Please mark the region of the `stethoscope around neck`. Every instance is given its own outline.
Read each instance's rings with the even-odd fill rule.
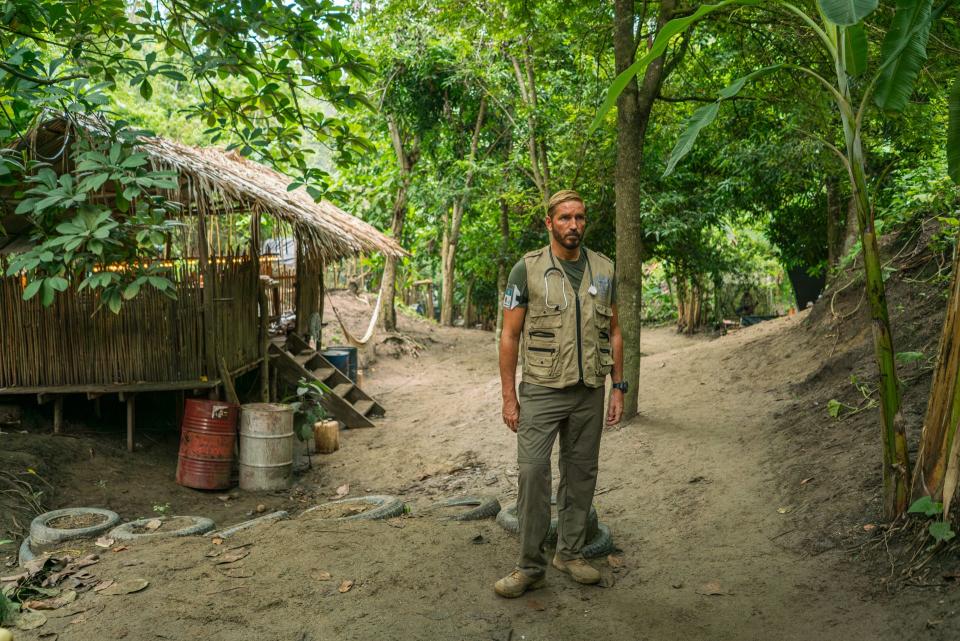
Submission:
[[[544,303],[546,307],[552,308],[556,311],[563,311],[567,309],[569,304],[565,289],[567,278],[565,272],[559,267],[558,267],[551,249],[549,250],[551,265],[544,273]],[[549,276],[556,273],[560,279],[560,285],[563,302],[562,304],[550,304]],[[587,292],[592,296],[596,296],[598,291],[593,282],[591,265],[585,248],[580,248],[586,259],[588,276],[590,284]]]

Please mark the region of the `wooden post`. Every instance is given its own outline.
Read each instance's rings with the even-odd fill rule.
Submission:
[[[270,401],[269,377],[269,350],[270,340],[268,328],[269,322],[268,298],[265,284],[261,283],[258,289],[260,348],[261,363],[260,366],[260,394],[262,402],[267,403]]]
[[[322,258],[318,260],[319,269],[317,271],[316,278],[318,282],[318,299],[317,308],[320,318],[320,323],[316,340],[317,351],[322,349],[323,322],[325,307],[325,284],[324,279],[325,263]]]
[[[136,397],[133,395],[127,395],[125,399],[126,405],[126,419],[127,441],[127,448],[128,452],[134,452],[135,412]]]
[[[295,305],[296,320],[295,331],[299,336],[305,337],[309,332],[311,316],[319,310],[319,297],[322,290],[321,285],[322,271],[317,270],[317,262],[315,257],[309,256],[301,238],[297,238],[296,247],[296,272]]]
[[[212,379],[216,374],[217,370],[214,320],[215,270],[210,260],[206,226],[206,218],[202,211],[198,211],[198,256],[203,280],[202,297],[201,301],[203,314],[204,350],[207,376]]]
[[[54,401],[54,414],[53,425],[55,434],[60,434],[63,430],[63,396],[58,395]]]

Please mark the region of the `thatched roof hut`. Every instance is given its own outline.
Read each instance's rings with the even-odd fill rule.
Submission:
[[[266,327],[279,313],[269,308],[268,297],[277,294],[277,287],[265,275],[276,276],[273,265],[261,255],[261,219],[268,216],[276,222],[274,236],[296,240],[296,273],[287,273],[289,300],[296,313],[296,330],[302,336],[322,312],[324,263],[360,253],[406,254],[396,241],[330,203],[314,201],[303,188],[288,191],[289,180],[276,171],[221,149],[193,147],[157,137],[139,136],[133,144],[154,170],[176,172],[175,188],[155,192],[174,205],[166,215],[182,222],[149,264],[162,266],[173,285],[173,299],[152,288],[144,288],[115,314],[105,310],[97,294],[72,282],[45,308],[37,298],[23,300],[27,280],[21,275],[5,276],[0,271],[0,394],[37,394],[39,398],[56,398],[60,405],[64,394],[86,394],[90,399],[111,392],[126,398],[141,392],[209,389],[214,394],[234,376],[260,368],[262,387],[266,389],[268,364],[277,358],[278,340]],[[43,120],[15,145],[26,157],[48,163],[58,175],[75,172],[74,145],[83,140],[100,140],[111,131],[110,123],[84,116],[60,115]],[[0,264],[31,248],[32,220],[16,213],[18,188],[0,188]],[[353,385],[340,380],[337,386],[350,400],[330,400],[347,413],[353,401],[362,402],[365,414],[378,407]],[[87,198],[109,208],[116,201],[111,180]],[[91,267],[93,272],[130,270],[131,265],[115,263]],[[293,356],[288,354],[296,376],[310,375]],[[132,413],[128,415],[128,429],[132,431]]]
[[[380,253],[397,257],[406,253],[394,239],[385,235],[368,223],[348,214],[328,201],[317,202],[301,187],[288,192],[289,178],[268,167],[247,159],[235,152],[211,147],[202,149],[159,137],[139,137],[137,149],[147,154],[154,169],[175,171],[180,175],[178,191],[163,191],[165,198],[183,205],[182,215],[221,215],[238,212],[268,215],[289,227],[307,255],[325,262],[362,253]],[[53,117],[42,121],[19,141],[16,148],[28,151],[30,157],[60,164],[61,171],[69,168],[69,155],[65,153],[76,139],[83,136],[103,136],[109,133],[108,123],[87,116],[71,115]],[[22,217],[11,214],[17,202],[11,197],[0,199],[0,224],[7,235],[0,235],[0,255],[28,246],[21,234],[28,230],[28,222]]]

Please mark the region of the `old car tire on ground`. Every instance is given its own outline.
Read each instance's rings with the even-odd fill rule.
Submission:
[[[154,519],[150,518],[139,519],[116,527],[110,531],[109,536],[117,540],[132,541],[186,536],[203,534],[213,529],[215,525],[210,518],[196,516],[172,516],[168,517],[157,517],[158,520],[163,521],[176,518],[189,519],[191,524],[175,530],[150,532],[136,532],[135,528],[144,526]]]
[[[497,523],[509,532],[519,534],[519,521],[517,515],[517,505],[515,504],[501,510],[497,516]],[[594,538],[597,534],[599,530],[598,525],[598,517],[595,509],[592,505],[588,516],[587,529],[587,537],[588,541]],[[557,533],[558,521],[556,517],[551,519],[547,535],[546,542],[550,544],[555,544],[557,540]],[[555,498],[551,500],[551,506],[556,504]]]
[[[582,548],[581,552],[584,558],[592,558],[609,555],[613,551],[614,547],[610,530],[605,524],[599,522],[597,534]]]
[[[393,518],[403,515],[406,507],[403,501],[396,497],[385,495],[370,495],[352,498],[347,498],[318,505],[307,509],[301,514],[306,514],[329,506],[347,503],[367,503],[377,506],[361,513],[335,519],[340,521],[355,520],[379,520]]]
[[[33,545],[47,545],[69,540],[96,536],[115,526],[120,520],[119,514],[107,509],[78,507],[59,509],[44,513],[32,520],[30,527],[30,539]],[[82,516],[89,514],[94,514],[106,517],[101,522],[93,526],[69,529],[50,527],[49,523],[59,518],[71,516]]]
[[[499,501],[496,497],[483,495],[473,495],[446,500],[440,503],[438,507],[445,508],[468,506],[477,506],[472,509],[449,515],[447,518],[458,521],[465,521],[478,520],[497,517],[501,510],[501,505]]]

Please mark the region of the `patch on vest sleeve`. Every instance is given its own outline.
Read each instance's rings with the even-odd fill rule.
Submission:
[[[599,297],[605,300],[609,300],[609,295],[611,288],[611,278],[602,275],[595,278],[593,285],[596,287]]]
[[[518,307],[520,303],[520,293],[519,288],[512,284],[507,286],[504,297],[503,304],[504,309],[508,310],[512,310]]]

